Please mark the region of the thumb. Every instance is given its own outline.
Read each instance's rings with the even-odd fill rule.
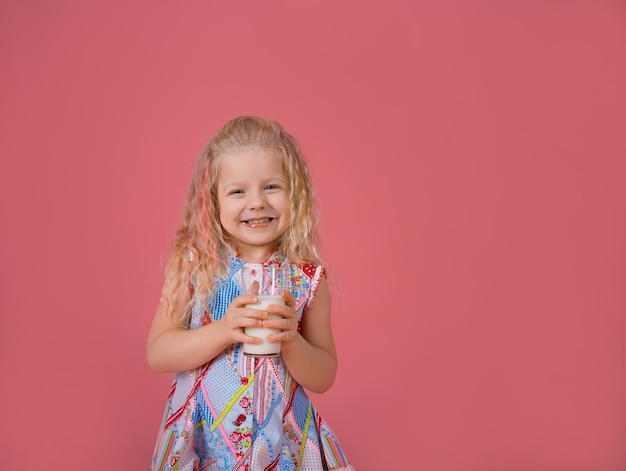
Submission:
[[[286,305],[291,307],[295,307],[295,299],[292,293],[288,291],[285,290],[281,292],[281,296],[285,302]]]
[[[254,281],[250,286],[247,293],[246,294],[254,295],[258,295],[259,289],[259,283],[258,281]]]

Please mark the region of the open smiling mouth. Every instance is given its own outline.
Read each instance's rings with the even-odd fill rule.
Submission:
[[[258,225],[264,225],[268,224],[274,220],[276,219],[272,217],[268,217],[266,218],[255,219],[245,220],[243,222],[244,224],[250,226],[250,227],[254,227]]]

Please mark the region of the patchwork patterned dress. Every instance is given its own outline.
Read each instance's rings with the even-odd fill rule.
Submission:
[[[320,471],[353,470],[331,430],[315,409],[301,386],[292,378],[280,356],[271,358],[256,358],[243,355],[242,344],[234,344],[207,364],[196,370],[177,373],[169,394],[152,461],[152,470],[208,471]],[[228,276],[217,288],[209,303],[210,312],[206,312],[201,305],[193,306],[189,328],[195,328],[220,319],[225,313],[231,301],[240,294],[240,268],[244,265],[243,261],[233,256]],[[299,319],[313,299],[324,272],[323,267],[311,265],[289,265]],[[282,265],[286,263],[284,257],[279,253],[274,255],[265,263]]]

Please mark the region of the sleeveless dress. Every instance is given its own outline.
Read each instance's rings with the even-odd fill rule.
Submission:
[[[152,470],[197,471],[324,471],[353,470],[329,426],[319,415],[301,386],[292,378],[281,357],[257,358],[243,355],[242,344],[233,344],[208,363],[197,369],[177,374],[171,387],[152,460]],[[189,328],[194,329],[222,318],[232,300],[240,294],[240,269],[245,263],[241,260],[232,256],[229,274],[217,286],[209,301],[209,313],[199,303],[192,308]],[[312,265],[289,265],[296,307],[300,321],[314,298],[319,282],[325,274],[323,267]],[[276,252],[264,264],[287,265],[284,255]]]

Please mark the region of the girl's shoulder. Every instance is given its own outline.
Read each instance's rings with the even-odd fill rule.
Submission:
[[[286,257],[281,251],[276,251],[268,256],[268,258],[264,264],[282,266],[290,266],[295,268],[311,278],[318,276],[326,276],[326,271],[323,265],[307,262],[293,262]]]
[[[319,287],[326,276],[325,266],[308,263],[292,264],[292,293],[296,301],[297,307],[308,307],[315,298]]]
[[[298,265],[301,271],[310,278],[314,278],[318,277],[321,278],[326,277],[326,270],[324,266],[315,264],[307,263],[303,263]]]

